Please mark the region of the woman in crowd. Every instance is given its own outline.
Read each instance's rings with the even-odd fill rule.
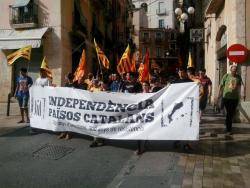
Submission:
[[[104,91],[104,89],[102,85],[100,83],[98,79],[93,79],[91,86],[89,89],[90,92],[97,92]],[[93,137],[93,140],[89,147],[96,147],[105,145],[104,140],[100,138],[96,137]]]
[[[66,79],[65,87],[73,88],[75,87],[75,83],[73,81],[74,79],[74,75],[71,73],[70,73],[66,76],[65,81]],[[72,138],[72,135],[68,132],[62,132],[58,137],[58,139],[63,139],[64,137],[67,141],[68,140]]]

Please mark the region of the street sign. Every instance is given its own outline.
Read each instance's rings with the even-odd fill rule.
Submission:
[[[203,37],[204,39],[203,34],[203,29],[190,29],[190,42],[194,43],[198,43],[203,42]]]
[[[246,61],[248,57],[248,49],[244,46],[240,44],[234,44],[230,46],[227,50],[227,55],[228,59],[232,62],[238,63],[242,63]]]

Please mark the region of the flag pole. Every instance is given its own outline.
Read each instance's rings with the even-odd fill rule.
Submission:
[[[95,47],[98,59],[99,67],[102,77],[102,81],[103,79],[103,74],[101,66],[100,60],[96,46],[96,42],[94,38]]]
[[[99,65],[100,70],[102,77],[102,81],[103,79],[103,74],[100,61],[99,55],[97,54]]]

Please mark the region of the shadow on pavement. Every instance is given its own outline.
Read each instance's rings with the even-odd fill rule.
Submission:
[[[216,136],[206,135],[200,135],[201,139],[196,142],[190,142],[193,149],[191,150],[184,150],[183,147],[185,143],[189,143],[186,141],[181,141],[180,147],[175,147],[174,141],[146,141],[145,147],[147,152],[172,152],[193,154],[223,157],[241,156],[242,155],[250,154],[250,135],[250,127],[234,127],[233,129],[234,135],[226,137],[224,133],[225,127],[221,122],[222,120],[224,124],[224,119],[221,114],[212,113],[206,113],[203,121],[207,123],[201,125],[201,132],[206,134],[214,133]],[[103,147],[108,147],[123,148],[129,150],[137,150],[137,140],[105,140],[106,146]],[[30,127],[23,127],[25,128],[12,129],[14,130],[6,134],[1,135],[0,137],[26,137],[30,136]],[[87,140],[91,142],[93,138],[90,136],[74,133],[72,133],[73,137],[69,142],[75,139],[80,139]],[[57,137],[58,133],[50,132],[52,131],[38,130],[39,134],[49,134],[53,137]],[[98,147],[94,149],[98,149]],[[213,126],[216,125],[216,127]]]

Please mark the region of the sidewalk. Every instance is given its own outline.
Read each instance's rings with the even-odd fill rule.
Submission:
[[[0,103],[0,135],[6,134],[10,132],[15,130],[16,129],[21,128],[27,126],[27,124],[17,124],[18,120],[19,122],[21,118],[18,103],[11,103],[10,106],[10,116],[6,116],[7,108],[7,103]]]
[[[190,151],[186,151],[181,148],[173,149],[173,143],[165,142],[154,142],[150,144],[148,150],[141,156],[137,158],[133,157],[129,160],[127,164],[110,184],[108,188],[115,187],[123,188],[132,187],[142,187],[155,188],[168,187],[175,188],[186,187],[184,188],[193,187],[197,188],[206,187],[238,187],[250,187],[250,124],[233,124],[234,132],[233,137],[225,138],[224,129],[224,117],[219,114],[215,114],[212,110],[208,110],[207,114],[204,115],[203,120],[204,123],[201,126],[201,132],[200,141],[194,144],[193,142],[194,150]]]
[[[85,176],[88,177],[90,172],[85,170],[98,169],[99,175],[105,176],[106,174],[99,173],[104,164],[100,162],[106,157],[114,153],[119,153],[126,152],[126,161],[122,168],[116,168],[118,172],[114,177],[108,177],[110,183],[107,188],[133,188],[137,187],[150,188],[162,188],[169,187],[173,188],[204,187],[232,187],[243,187],[247,188],[250,187],[250,124],[233,124],[233,130],[234,134],[230,137],[225,138],[224,129],[224,117],[220,114],[216,114],[209,108],[203,118],[203,122],[200,127],[200,140],[192,144],[194,149],[190,151],[185,151],[182,147],[174,148],[172,141],[150,141],[147,145],[147,150],[143,155],[139,156],[133,154],[133,149],[130,145],[122,146],[122,142],[110,141],[108,145],[103,147],[92,149],[88,147],[90,141],[82,138],[73,138],[72,140],[65,142],[57,139],[55,134],[42,134],[32,137],[25,134],[20,132],[21,136],[17,134],[10,135],[6,137],[2,137],[3,142],[6,141],[9,145],[6,149],[8,155],[12,156],[14,152],[14,147],[21,147],[23,155],[30,159],[26,161],[33,160],[33,164],[36,168],[39,162],[42,162],[41,169],[45,168],[42,160],[34,161],[30,152],[22,148],[31,147],[38,148],[41,144],[41,142],[60,143],[74,148],[78,145],[78,150],[74,152],[71,156],[64,158],[66,165],[69,159],[73,160],[71,162],[77,162],[76,170],[80,163],[86,160],[82,165],[91,163],[92,167],[85,168],[78,172]],[[6,133],[25,126],[25,124],[20,125],[16,123],[20,118],[17,108],[12,108],[11,116],[7,117],[0,114],[0,136]],[[17,159],[20,166],[26,166],[25,160],[20,157]],[[54,165],[58,167],[58,163],[50,161],[48,166]],[[117,155],[113,160],[121,160],[122,156]],[[17,173],[12,168],[9,173]],[[93,159],[97,160],[99,156],[99,161],[97,164]],[[30,171],[28,171],[26,178],[30,176]],[[115,162],[112,166],[122,163]],[[12,147],[12,153],[8,150]],[[92,171],[92,175],[98,173]],[[74,167],[71,173],[75,172]],[[7,156],[5,160],[9,161]],[[98,181],[98,178],[92,181]],[[82,153],[86,150],[86,154]],[[108,166],[106,170],[111,168]]]

